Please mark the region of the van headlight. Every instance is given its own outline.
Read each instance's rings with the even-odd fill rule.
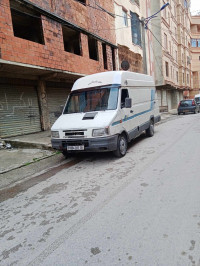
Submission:
[[[94,137],[98,137],[105,136],[109,135],[109,127],[105,127],[107,128],[95,129],[93,129],[92,137],[93,136]]]
[[[59,138],[59,131],[51,131],[51,137],[54,138]]]

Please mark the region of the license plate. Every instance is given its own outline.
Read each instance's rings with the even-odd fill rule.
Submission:
[[[67,150],[70,151],[75,151],[84,150],[84,145],[79,145],[81,146],[67,146]]]

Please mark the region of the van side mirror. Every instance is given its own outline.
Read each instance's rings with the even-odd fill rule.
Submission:
[[[125,108],[131,108],[132,106],[132,99],[130,98],[126,98],[125,101]]]

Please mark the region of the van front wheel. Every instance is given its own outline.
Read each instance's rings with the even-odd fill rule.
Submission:
[[[146,135],[149,137],[152,137],[154,134],[154,123],[151,119],[149,127],[146,131]]]
[[[62,153],[66,159],[67,158],[69,157],[69,153],[66,151],[62,151]]]
[[[115,156],[120,158],[121,157],[125,156],[125,155],[127,151],[127,139],[125,135],[123,134],[118,136],[117,146],[117,150],[116,150],[113,152]]]

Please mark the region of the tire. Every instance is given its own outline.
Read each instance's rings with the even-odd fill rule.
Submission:
[[[66,151],[62,151],[62,153],[66,159],[67,158],[69,157],[69,153]]]
[[[194,114],[197,114],[197,110],[195,108]]]
[[[127,136],[126,138],[125,134],[120,135],[118,136],[117,145],[117,150],[113,151],[114,155],[119,158],[120,158],[126,155],[127,149],[127,144],[128,146],[127,140]]]
[[[146,129],[146,134],[148,137],[152,137],[154,134],[154,123],[151,119],[150,124],[148,129]]]
[[[180,112],[178,112],[178,115],[180,115]]]

